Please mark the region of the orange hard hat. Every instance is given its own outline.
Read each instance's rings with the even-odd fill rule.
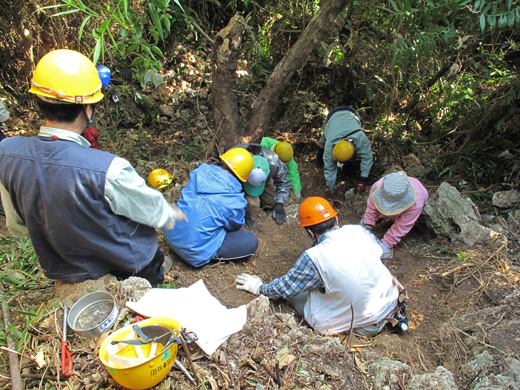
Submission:
[[[331,219],[338,214],[337,212],[327,200],[321,197],[309,197],[302,203],[299,209],[299,218],[301,227],[312,226]]]

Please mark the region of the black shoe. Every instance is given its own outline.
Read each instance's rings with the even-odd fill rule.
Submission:
[[[256,227],[256,223],[254,218],[250,212],[246,210],[245,215],[245,226],[250,229],[255,229]]]

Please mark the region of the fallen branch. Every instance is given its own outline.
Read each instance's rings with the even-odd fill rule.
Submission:
[[[292,374],[294,365],[295,365],[296,359],[295,359],[291,361],[291,362],[287,367],[284,374],[282,379],[283,383],[287,383],[286,382],[289,376],[289,374]]]
[[[191,355],[189,351],[186,343],[183,337],[180,337],[183,349],[187,357],[196,382],[199,387],[201,385],[200,378],[199,378],[192,360]]]
[[[5,329],[9,355],[9,362],[11,378],[11,390],[23,390],[22,381],[20,375],[20,368],[18,358],[14,350],[15,344],[10,334],[9,327],[11,323],[9,312],[8,304],[5,299],[2,303],[3,318],[5,327]]]
[[[24,378],[35,379],[40,379],[51,380],[55,381],[59,379],[57,378],[59,377],[51,375],[35,374],[21,374],[20,376]],[[65,378],[61,380],[68,380],[68,378]]]
[[[232,372],[232,368],[230,363],[229,360],[227,352],[225,345],[223,348],[223,352],[225,357],[226,362],[230,380],[231,384],[232,389],[236,388],[236,383]]]
[[[276,383],[281,386],[281,383],[278,382],[278,378],[276,374],[270,369],[266,362],[262,362],[262,364],[261,364],[264,369],[269,375]]]

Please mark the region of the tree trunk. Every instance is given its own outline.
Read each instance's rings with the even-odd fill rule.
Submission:
[[[267,84],[263,89],[257,98],[253,107],[251,116],[246,127],[246,136],[240,142],[249,142],[261,140],[265,128],[275,108],[278,101],[288,82],[296,70],[300,68],[314,49],[325,37],[327,33],[330,33],[331,26],[339,13],[345,8],[348,0],[330,0],[325,2],[322,0],[320,3],[320,8],[311,21],[298,40],[288,51],[282,60],[277,64],[270,77]]]
[[[211,98],[215,123],[215,130],[216,138],[220,145],[216,145],[220,150],[223,146],[236,144],[239,138],[239,122],[238,107],[235,93],[237,64],[240,52],[239,50],[244,31],[244,18],[236,14],[231,20],[227,26],[218,33],[214,43],[212,55],[212,93]]]

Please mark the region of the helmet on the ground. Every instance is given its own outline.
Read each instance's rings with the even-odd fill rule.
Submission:
[[[312,226],[326,221],[335,217],[338,213],[327,200],[321,197],[309,197],[302,203],[299,209],[299,218],[301,227]]]
[[[44,100],[52,103],[56,100],[70,103],[91,104],[100,101],[103,97],[101,90],[102,84],[96,68],[92,61],[82,54],[76,51],[63,49],[49,52],[41,58],[36,67],[31,82],[31,86],[29,92],[37,95]]]
[[[254,162],[253,157],[250,152],[245,149],[241,148],[232,148],[220,156],[220,157],[225,163],[232,171],[242,182],[246,182],[254,166]]]
[[[101,361],[115,381],[127,388],[134,390],[151,388],[163,380],[170,370],[176,358],[178,344],[176,343],[181,327],[177,321],[168,317],[153,317],[131,325],[127,326],[111,334],[100,346],[99,355]],[[146,339],[142,339],[141,332],[145,335]],[[137,327],[137,332],[133,326]]]
[[[154,188],[158,189],[158,190],[166,187],[172,183],[173,177],[167,170],[163,169],[155,169],[151,171],[148,177],[148,184]]]
[[[294,154],[293,149],[290,143],[281,141],[277,143],[273,146],[273,150],[278,156],[285,164],[288,164],[293,157]]]
[[[353,146],[351,142],[345,140],[341,140],[335,144],[333,151],[333,158],[335,161],[342,162],[349,161],[347,160],[351,159],[355,151]]]

